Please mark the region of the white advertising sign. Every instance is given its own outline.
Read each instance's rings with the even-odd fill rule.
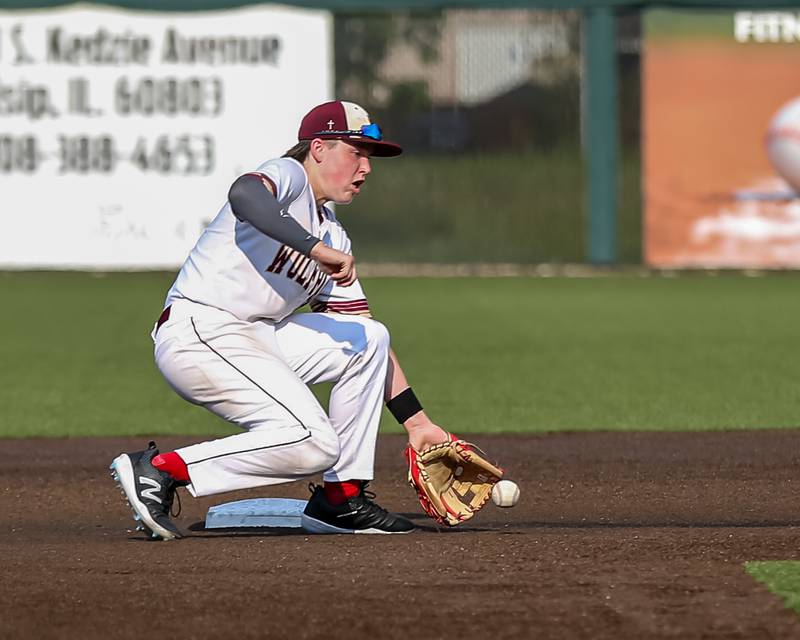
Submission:
[[[237,176],[293,146],[302,114],[332,96],[331,16],[326,12],[292,9],[271,5],[213,12],[181,13],[139,12],[81,5],[60,9],[0,11],[0,268],[39,267],[113,269],[173,268],[181,264],[205,225],[225,202],[228,187]]]

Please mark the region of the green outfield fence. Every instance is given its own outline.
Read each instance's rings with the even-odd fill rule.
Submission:
[[[330,10],[334,17],[334,59],[337,96],[361,102],[396,140],[412,151],[399,161],[390,161],[376,169],[366,190],[347,212],[347,224],[362,262],[587,262],[598,264],[641,262],[641,201],[639,115],[640,12],[651,7],[704,10],[745,8],[776,9],[797,7],[796,1],[718,0],[672,0],[665,2],[618,0],[283,0],[280,4]],[[101,3],[126,9],[185,12],[239,7],[257,3],[239,0],[121,0]],[[71,3],[34,0],[5,0],[0,7],[7,10],[53,7]]]

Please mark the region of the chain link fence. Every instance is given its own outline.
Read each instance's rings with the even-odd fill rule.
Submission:
[[[434,13],[384,14],[336,14],[334,22],[336,96],[362,103],[383,128],[387,137],[402,144],[407,152],[398,159],[376,160],[366,190],[342,213],[361,262],[500,263],[582,262],[585,254],[585,182],[581,146],[581,12],[570,11],[500,10],[448,10]],[[638,110],[638,17],[620,18],[621,131],[624,147],[620,177],[621,261],[639,261]]]

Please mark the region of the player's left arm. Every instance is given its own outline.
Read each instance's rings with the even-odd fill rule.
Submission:
[[[472,518],[488,501],[495,485],[503,476],[503,469],[485,460],[485,454],[471,444],[447,432],[430,420],[411,389],[395,353],[391,350],[385,389],[385,397],[389,410],[407,430],[409,443],[404,452],[408,465],[408,482],[416,492],[423,510],[438,523],[449,526],[455,526]]]
[[[390,347],[384,394],[384,399],[390,411],[398,421],[407,430],[410,446],[420,451],[434,444],[445,442],[449,439],[448,433],[429,418],[411,389],[396,353]],[[310,304],[312,311],[356,315],[372,318],[368,303],[361,290],[360,284],[356,281],[353,286],[346,290],[348,294],[355,293],[355,298],[346,299],[341,294],[343,289],[335,285],[324,295],[312,300]]]
[[[431,421],[423,409],[411,388],[394,350],[390,348],[384,395],[384,399],[391,413],[407,431],[410,445],[420,452],[431,445],[449,441],[450,436],[446,431]],[[351,286],[344,288],[332,282],[309,303],[313,312],[332,312],[372,318],[370,308],[360,283],[357,279]],[[334,228],[334,246],[347,253],[352,253],[352,245],[343,227],[337,224]]]
[[[450,436],[446,431],[434,423],[427,415],[410,386],[394,350],[390,349],[384,397],[388,408],[394,416],[404,427],[408,433],[409,443],[416,451],[421,451],[432,445],[448,441]]]

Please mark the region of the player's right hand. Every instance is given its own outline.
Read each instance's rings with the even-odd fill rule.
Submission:
[[[357,277],[355,266],[355,261],[352,255],[339,251],[328,246],[322,242],[318,242],[312,249],[309,256],[318,263],[322,271],[330,275],[333,280],[340,286],[348,286],[354,283]]]

